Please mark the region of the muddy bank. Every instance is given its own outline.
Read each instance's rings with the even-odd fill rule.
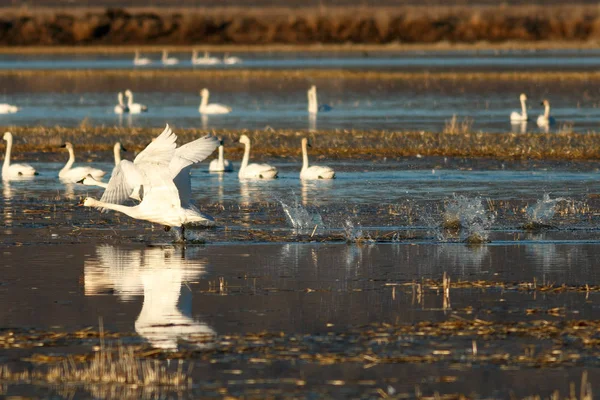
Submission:
[[[545,5],[511,6],[503,5],[471,7],[418,7],[404,6],[371,8],[354,6],[350,7],[274,8],[263,9],[237,8],[185,9],[167,10],[158,8],[118,9],[4,9],[0,18],[0,45],[16,46],[21,45],[164,45],[223,44],[240,45],[261,44],[281,44],[302,45],[318,43],[330,44],[343,43],[372,44],[403,43],[435,43],[443,41],[457,43],[551,40],[577,42],[600,39],[600,12],[596,6],[549,6]]]

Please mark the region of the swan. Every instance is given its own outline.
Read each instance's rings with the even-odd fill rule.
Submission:
[[[234,56],[229,56],[226,52],[223,57],[223,63],[227,65],[230,65],[242,63],[242,62],[241,58]]]
[[[77,182],[89,186],[97,186],[102,187],[106,189],[109,185],[107,183],[97,180],[90,174],[89,174],[81,180]],[[121,160],[121,151],[127,151],[127,149],[123,147],[120,142],[116,142],[113,148],[114,160],[115,164],[115,168],[120,164]]]
[[[121,114],[129,112],[129,108],[124,104],[123,99],[123,93],[119,92],[117,98],[118,96],[118,103],[119,104],[115,105],[114,110],[115,114]]]
[[[272,179],[277,178],[278,173],[278,169],[268,164],[248,164],[250,152],[250,140],[247,135],[242,135],[239,140],[239,142],[245,145],[244,153],[241,165],[239,171],[239,179]]]
[[[3,138],[7,142],[6,147],[6,151],[3,165],[2,170],[2,179],[10,178],[37,175],[37,174],[34,168],[27,164],[10,164],[10,159],[13,141],[13,137],[11,132],[5,132]]]
[[[332,168],[324,166],[320,166],[314,165],[309,167],[307,148],[311,146],[307,138],[303,138],[301,141],[302,149],[303,161],[303,165],[300,174],[300,179],[304,180],[327,179],[335,179],[335,172]]]
[[[134,65],[140,66],[143,65],[148,65],[152,64],[152,62],[149,58],[141,57],[140,56],[139,50],[136,50],[135,53],[134,59],[133,61]]]
[[[161,224],[167,227],[181,227],[183,241],[185,238],[185,225],[196,224],[206,226],[214,226],[214,220],[210,216],[203,214],[191,204],[191,189],[190,170],[192,165],[203,160],[214,151],[219,142],[214,136],[208,135],[175,149],[177,137],[167,124],[165,130],[138,155],[132,163],[124,159],[116,168],[101,199],[85,198],[83,206],[119,211],[133,218]],[[142,201],[134,207],[121,204],[138,189]]]
[[[550,114],[550,104],[548,100],[542,100],[544,101],[540,104],[545,107],[545,111],[544,114],[538,116],[537,123],[538,127],[548,127],[554,125],[556,121],[555,120]]]
[[[163,65],[175,65],[179,63],[179,61],[177,58],[173,57],[168,57],[168,53],[167,50],[163,50],[162,55],[161,61]]]
[[[75,160],[73,145],[69,141],[60,147],[68,149],[69,155],[69,159],[64,167],[60,170],[58,175],[60,179],[69,182],[74,183],[84,178],[89,174],[95,179],[99,180],[106,173],[102,170],[86,166],[71,168]]]
[[[133,93],[128,89],[124,92],[128,99],[127,108],[128,108],[128,112],[132,114],[138,114],[142,112],[147,112],[148,110],[147,106],[139,103],[133,103]]]
[[[325,112],[331,111],[332,107],[326,104],[319,106],[317,98],[317,90],[315,85],[312,85],[310,89],[307,91],[308,103],[308,112],[311,114],[315,114],[320,111]]]
[[[233,166],[228,160],[224,159],[224,155],[223,140],[219,138],[218,158],[211,161],[209,165],[209,172],[233,172]]]
[[[209,96],[210,94],[207,88],[203,88],[200,93],[202,99],[199,108],[199,112],[202,114],[226,114],[232,111],[231,107],[226,106],[218,103],[208,104]]]
[[[192,56],[191,61],[193,65],[211,65],[220,64],[221,62],[219,58],[215,57],[210,57],[208,53],[209,52],[204,52],[204,56],[202,57],[198,57],[198,53],[195,49],[192,53]]]
[[[18,112],[20,108],[16,106],[5,103],[0,103],[0,114],[12,114]]]
[[[522,111],[521,113],[514,111],[510,114],[510,121],[513,123],[518,123],[529,120],[527,113],[526,102],[527,98],[526,94],[522,93],[520,96],[520,99]]]

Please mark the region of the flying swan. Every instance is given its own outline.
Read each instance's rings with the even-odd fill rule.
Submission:
[[[335,178],[335,172],[332,168],[324,166],[320,166],[314,165],[309,167],[307,148],[311,146],[307,138],[303,138],[301,141],[302,146],[303,164],[300,174],[300,179],[305,180],[330,179]]]
[[[233,166],[229,160],[224,159],[224,153],[223,140],[219,137],[218,158],[211,161],[209,165],[209,172],[233,172]]]
[[[11,132],[5,132],[3,138],[6,142],[6,149],[4,161],[2,169],[2,177],[3,179],[19,177],[26,176],[32,176],[37,174],[34,168],[27,164],[10,164],[11,150],[12,152],[13,137]]]
[[[510,121],[513,123],[518,123],[526,121],[529,119],[527,113],[526,102],[527,98],[526,94],[522,93],[520,96],[520,100],[522,111],[521,113],[514,111],[510,114]]]
[[[272,179],[277,178],[278,173],[278,169],[268,164],[256,164],[258,163],[249,164],[250,146],[250,140],[247,135],[242,135],[239,140],[239,142],[245,145],[244,154],[238,175],[239,179]]]
[[[210,104],[208,103],[210,94],[208,89],[205,88],[200,91],[201,99],[201,103],[199,107],[199,112],[202,114],[226,114],[232,111],[231,107],[216,103]]]
[[[98,180],[106,173],[102,170],[86,166],[82,166],[73,168],[72,167],[75,161],[75,158],[73,146],[70,142],[67,142],[60,147],[68,149],[69,155],[69,159],[63,168],[60,170],[58,175],[61,180],[68,182],[74,183],[84,178],[89,174],[95,179]]]

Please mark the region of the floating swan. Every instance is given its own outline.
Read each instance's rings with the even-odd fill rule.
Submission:
[[[175,65],[179,63],[179,61],[177,58],[173,57],[168,57],[168,51],[163,49],[161,61],[163,65]]]
[[[19,107],[5,103],[0,103],[0,114],[11,114],[15,113],[19,111]]]
[[[193,65],[211,65],[220,64],[221,62],[220,58],[214,57],[210,57],[208,53],[209,52],[204,52],[204,56],[202,57],[198,57],[198,53],[195,49],[192,53],[192,56],[191,61]]]
[[[542,100],[544,101],[540,104],[545,107],[545,111],[544,114],[538,116],[537,123],[538,127],[546,127],[546,128],[555,124],[555,119],[550,114],[550,104],[548,100]]]
[[[80,181],[76,182],[86,185],[91,186],[97,186],[107,188],[108,184],[101,181],[96,180],[92,175],[88,174],[87,176]],[[127,151],[119,141],[113,146],[114,160],[115,164],[115,168],[120,164],[121,160],[121,151]]]
[[[242,135],[239,140],[239,142],[245,145],[245,149],[238,175],[240,179],[272,179],[276,178],[278,174],[278,169],[268,164],[256,164],[258,163],[249,164],[250,146],[250,140],[247,135]]]
[[[10,159],[13,141],[13,137],[11,132],[5,132],[3,138],[6,142],[6,149],[4,161],[2,169],[2,179],[29,176],[37,175],[37,174],[34,168],[27,164],[10,164]]]
[[[133,61],[134,65],[140,66],[144,65],[148,65],[152,64],[152,63],[151,59],[143,57],[140,57],[140,55],[139,50],[136,50],[135,53],[134,59]]]
[[[73,146],[70,142],[66,142],[62,147],[67,149],[69,153],[69,159],[64,167],[60,170],[58,175],[60,179],[69,182],[74,183],[84,178],[89,174],[95,179],[99,180],[106,173],[102,170],[86,166],[82,166],[74,168],[71,168],[75,160],[75,158]]]
[[[229,56],[226,52],[223,57],[223,63],[229,65],[237,64],[242,63],[242,59],[238,57],[234,56]]]
[[[123,99],[123,93],[121,92],[119,92],[117,98],[118,96],[118,103],[114,108],[114,112],[117,114],[121,114],[129,112],[129,108],[124,104]]]
[[[314,165],[309,167],[307,148],[311,146],[307,138],[303,138],[301,142],[302,146],[303,164],[300,174],[300,179],[305,180],[327,179],[331,179],[335,178],[335,172],[332,168],[324,166],[320,166]]]
[[[310,89],[307,91],[308,103],[308,112],[311,114],[315,114],[320,111],[325,112],[331,111],[332,107],[326,104],[320,106],[318,105],[316,85],[312,85]]]
[[[217,138],[209,135],[189,143],[176,149],[176,141],[177,137],[167,125],[164,131],[137,156],[133,163],[124,159],[116,168],[100,201],[90,198],[84,200],[83,206],[119,211],[133,218],[161,224],[167,227],[180,227],[185,241],[185,225],[190,224],[209,226],[215,225],[211,216],[203,214],[191,204],[191,189],[190,170],[192,165],[203,160],[214,151],[219,142]],[[132,207],[121,204],[137,190],[141,195],[141,203]]]
[[[232,111],[231,107],[226,106],[218,103],[208,104],[210,94],[208,89],[205,88],[200,91],[201,99],[201,103],[199,107],[199,112],[202,114],[226,114]]]
[[[529,120],[528,119],[526,104],[527,96],[523,92],[520,96],[520,99],[522,111],[521,113],[514,111],[510,114],[510,121],[513,123],[518,123]]]
[[[139,103],[134,103],[133,100],[133,93],[128,89],[124,92],[128,99],[127,108],[128,108],[128,112],[132,114],[138,114],[142,112],[147,112],[148,110],[147,106]]]
[[[224,155],[223,140],[219,138],[218,158],[211,161],[209,165],[209,172],[233,172],[233,166],[228,160],[224,159]]]

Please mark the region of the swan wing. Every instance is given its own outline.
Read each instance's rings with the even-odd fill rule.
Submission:
[[[171,175],[170,171],[159,165],[150,165],[141,172],[145,178],[146,183],[143,187],[143,201],[139,204],[148,212],[155,213],[159,215],[163,213],[165,208],[171,207],[176,208],[181,207],[181,200],[176,186]]]
[[[122,160],[113,170],[112,175],[104,192],[100,201],[115,204],[123,204],[132,194],[132,192],[138,188],[146,185],[146,178],[139,167],[130,161],[126,160]]]
[[[181,171],[188,166],[202,161],[208,157],[219,145],[219,140],[214,136],[208,135],[188,143],[176,149],[175,148],[174,156],[169,163],[169,169],[173,177],[178,176]]]
[[[173,179],[173,183],[174,183],[177,189],[179,196],[180,202],[182,207],[186,208],[190,205],[191,195],[191,169],[192,165],[189,165],[181,170]]]
[[[167,125],[163,132],[141,152],[140,152],[133,162],[137,165],[146,164],[151,164],[167,166],[173,157],[176,145],[177,136],[172,131],[168,124]]]

